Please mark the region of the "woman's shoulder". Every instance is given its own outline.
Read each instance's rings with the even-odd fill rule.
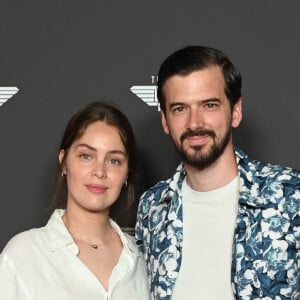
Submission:
[[[4,249],[2,253],[7,255],[11,257],[17,257],[21,255],[23,257],[28,253],[29,255],[33,255],[34,251],[33,250],[40,247],[46,239],[46,232],[44,227],[39,227],[41,228],[33,228],[22,232],[17,234],[10,239]]]
[[[123,231],[122,232],[122,233],[127,242],[128,243],[134,246],[136,245],[135,239],[134,236],[131,235]]]

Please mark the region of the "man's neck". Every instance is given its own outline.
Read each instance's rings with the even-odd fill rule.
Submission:
[[[189,186],[193,189],[197,191],[205,192],[214,190],[220,188],[224,186],[233,180],[238,174],[238,169],[234,152],[233,147],[228,145],[221,156],[211,165],[206,168],[202,169],[185,164],[185,168],[187,173],[187,182]]]

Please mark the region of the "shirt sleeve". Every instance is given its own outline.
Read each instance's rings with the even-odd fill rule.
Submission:
[[[138,248],[140,252],[144,254],[145,252],[143,240],[143,228],[144,210],[143,208],[145,199],[142,197],[141,196],[139,205],[138,207],[135,231],[136,243]]]
[[[31,299],[28,294],[26,287],[15,266],[13,262],[7,254],[8,253],[2,253],[0,257],[0,300],[29,300]]]

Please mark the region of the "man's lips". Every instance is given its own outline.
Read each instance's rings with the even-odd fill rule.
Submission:
[[[199,130],[195,131],[188,131],[181,135],[181,141],[182,143],[185,139],[190,145],[201,145],[207,142],[207,141],[210,137],[213,138],[214,138],[215,134],[213,131],[207,130]]]
[[[101,185],[95,184],[87,184],[86,187],[90,192],[97,194],[102,194],[106,192],[107,189],[108,188]]]
[[[189,143],[189,145],[193,146],[194,145],[202,145],[207,142],[207,141],[210,136],[208,135],[194,135],[196,136],[191,136],[184,139]]]

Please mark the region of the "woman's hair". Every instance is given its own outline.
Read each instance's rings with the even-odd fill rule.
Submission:
[[[62,169],[64,165],[70,149],[73,143],[83,135],[87,127],[94,122],[101,121],[111,126],[114,126],[118,131],[125,148],[128,158],[128,170],[127,185],[123,187],[120,195],[118,199],[115,203],[112,208],[119,207],[119,203],[126,201],[126,207],[129,208],[133,203],[135,199],[136,169],[136,150],[134,134],[130,124],[126,116],[119,110],[111,105],[100,102],[93,102],[88,105],[73,115],[66,126],[60,145],[60,150],[64,150],[64,155],[57,172],[56,185],[53,201],[53,206],[56,208],[65,208],[67,200],[67,183],[65,178],[62,173]]]

